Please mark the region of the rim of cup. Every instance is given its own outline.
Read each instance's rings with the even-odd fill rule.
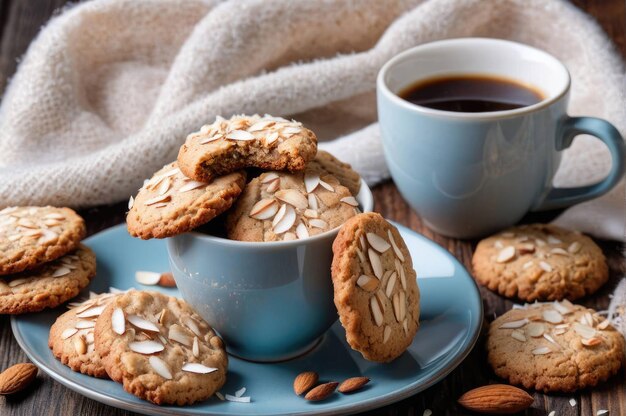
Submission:
[[[508,40],[489,38],[472,37],[468,38],[449,39],[430,42],[410,48],[396,55],[386,62],[380,70],[377,77],[377,89],[395,104],[410,110],[433,116],[470,120],[477,120],[514,117],[548,107],[566,95],[570,88],[571,78],[569,72],[562,62],[552,55],[540,49],[524,44]],[[391,91],[387,84],[386,76],[393,67],[409,59],[413,58],[416,53],[431,51],[439,48],[453,45],[466,47],[478,46],[487,47],[496,45],[500,47],[516,48],[528,54],[533,54],[539,57],[560,72],[565,81],[557,93],[548,95],[544,99],[533,105],[508,110],[484,112],[458,112],[435,109],[412,103],[398,96],[398,94]],[[467,71],[457,70],[441,75],[465,75]],[[503,76],[495,73],[485,73],[485,75]],[[426,76],[422,79],[432,78],[432,76]],[[413,83],[421,79],[417,77]],[[411,85],[409,81],[404,87]],[[508,79],[516,80],[507,76]]]

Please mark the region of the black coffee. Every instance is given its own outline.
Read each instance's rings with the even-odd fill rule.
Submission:
[[[487,75],[459,75],[434,78],[422,80],[403,89],[398,95],[409,102],[422,106],[435,109],[456,112],[488,112],[509,110],[528,106],[538,103],[544,99],[543,95],[538,91],[530,88],[513,80]]]

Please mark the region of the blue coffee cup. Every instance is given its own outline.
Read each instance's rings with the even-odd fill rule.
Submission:
[[[392,178],[403,196],[430,228],[441,234],[458,238],[480,237],[516,223],[528,212],[565,207],[595,198],[607,192],[617,184],[624,175],[624,141],[617,129],[607,121],[592,117],[569,117],[566,112],[570,88],[570,76],[564,65],[551,55],[529,46],[505,40],[478,38],[463,38],[432,42],[404,51],[387,62],[379,72],[377,80],[378,114],[385,156]],[[403,89],[420,81],[450,75],[484,75],[510,79],[541,91],[544,99],[535,104],[511,110],[475,113],[444,111],[414,104],[397,96]],[[592,185],[570,188],[556,188],[551,183],[559,165],[563,150],[570,146],[575,136],[580,134],[589,134],[603,141],[610,151],[612,159],[610,173],[601,181]]]

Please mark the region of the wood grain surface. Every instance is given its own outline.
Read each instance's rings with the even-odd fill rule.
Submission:
[[[425,409],[431,409],[434,415],[470,415],[456,404],[456,399],[464,392],[472,388],[498,381],[487,365],[483,336],[466,360],[443,381],[419,394],[392,405],[365,414],[370,415],[422,415]],[[0,91],[3,91],[28,45],[48,19],[65,4],[66,0],[0,0]],[[113,408],[84,397],[66,388],[41,372],[35,385],[21,394],[11,397],[0,397],[0,415],[49,416],[66,415],[128,415],[132,413]],[[595,389],[568,395],[547,395],[536,393],[533,407],[523,414],[530,415],[545,415],[554,410],[558,416],[575,415],[591,416],[601,409],[609,409],[612,416],[626,415],[626,376],[623,370],[619,375]],[[471,270],[471,258],[475,242],[455,240],[435,234],[424,226],[419,218],[405,203],[391,181],[374,188],[376,211],[421,233],[447,249]],[[621,55],[626,57],[626,0],[575,0],[575,4],[596,18],[614,42]],[[621,276],[626,273],[626,268],[620,245],[614,242],[599,241],[609,260],[611,273],[610,281],[598,294],[581,302],[589,306],[601,309],[608,307],[609,295]],[[125,201],[115,205],[98,207],[80,212],[87,221],[90,234],[122,222],[126,205]],[[0,369],[28,360],[12,336],[9,318],[3,315],[0,319]],[[511,303],[481,287],[485,310],[487,321],[511,308]],[[523,222],[548,221],[557,213],[548,213],[526,217]],[[577,405],[572,407],[569,402],[570,398],[576,399]]]

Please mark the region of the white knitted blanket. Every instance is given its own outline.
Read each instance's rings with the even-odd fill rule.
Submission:
[[[325,140],[344,137],[321,146],[352,164],[372,185],[388,177],[379,142],[374,95],[376,73],[386,60],[403,50],[422,43],[445,38],[473,36],[506,38],[530,44],[556,55],[566,64],[574,78],[570,114],[604,116],[626,133],[626,107],[624,103],[624,67],[610,42],[593,20],[565,1],[550,0],[235,0],[220,2],[213,0],[95,0],[71,7],[50,21],[29,48],[3,98],[0,110],[0,205],[48,204],[81,207],[125,200],[157,169],[174,158],[186,135],[220,114],[267,113],[298,118]],[[624,185],[607,196],[568,210],[559,222],[602,237],[624,239]],[[577,185],[597,180],[607,172],[609,162],[608,153],[598,142],[581,136],[567,152],[555,182],[560,185]]]

